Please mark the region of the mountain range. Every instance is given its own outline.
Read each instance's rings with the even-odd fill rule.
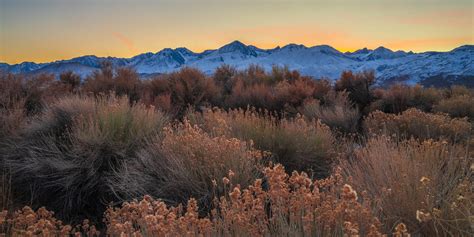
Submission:
[[[234,41],[217,49],[207,50],[197,53],[185,48],[166,48],[158,52],[140,54],[130,58],[100,57],[90,55],[47,63],[39,63],[27,62],[11,65],[4,63],[0,63],[0,70],[12,73],[32,75],[47,73],[58,75],[66,71],[72,71],[80,75],[84,78],[99,69],[102,61],[107,60],[117,67],[129,67],[134,69],[144,78],[150,77],[154,75],[172,72],[184,67],[192,67],[197,68],[208,74],[212,74],[216,68],[223,64],[231,65],[238,69],[246,69],[250,64],[259,65],[269,71],[274,65],[285,66],[292,70],[298,70],[301,74],[318,78],[337,79],[344,70],[360,71],[367,70],[374,70],[379,82],[388,83],[395,81],[410,84],[419,83],[434,78],[443,78],[451,80],[462,79],[474,83],[474,66],[473,62],[474,50],[474,45],[464,45],[447,52],[427,52],[417,53],[401,51],[393,51],[384,47],[373,49],[364,48],[353,52],[341,52],[328,45],[322,45],[310,47],[296,44],[292,44],[272,49],[261,49],[251,45],[246,45],[239,41]]]

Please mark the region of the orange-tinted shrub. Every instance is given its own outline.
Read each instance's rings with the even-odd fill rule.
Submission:
[[[83,91],[87,93],[92,93],[95,95],[103,94],[107,94],[114,90],[114,74],[112,64],[106,61],[102,63],[100,71],[94,71],[94,73],[85,80],[83,87]]]
[[[239,78],[235,81],[235,85],[233,86],[232,93],[226,100],[226,105],[231,108],[246,108],[250,106],[260,109],[264,109],[268,110],[273,111],[277,108],[275,104],[275,96],[270,85],[262,83],[245,86],[245,81]]]
[[[432,88],[424,88],[418,85],[414,86],[400,85],[395,85],[386,90],[379,90],[376,92],[374,92],[379,99],[373,103],[372,103],[370,107],[371,111],[380,110],[387,113],[400,113],[410,108],[417,108],[421,110],[426,112],[430,112],[435,104],[442,99],[443,95],[442,91],[438,89]]]
[[[117,96],[128,96],[131,102],[135,102],[139,100],[139,92],[141,89],[141,81],[137,73],[133,70],[129,68],[120,68],[116,70],[116,74],[114,78],[114,91]]]
[[[136,102],[140,98],[141,84],[141,80],[136,72],[129,68],[118,68],[116,71],[109,62],[104,62],[102,66],[101,71],[95,72],[90,76],[86,80],[83,87],[83,91],[91,93],[97,95],[113,93],[119,96],[127,96],[131,102]]]
[[[177,111],[176,112],[179,116],[183,115],[188,106],[198,109],[202,106],[208,104],[216,103],[219,97],[218,92],[213,80],[207,77],[199,70],[190,68],[184,68],[177,72],[173,73],[168,76],[168,80],[169,91],[171,94],[171,100]]]
[[[346,184],[338,172],[326,180],[312,181],[305,173],[294,172],[289,176],[281,165],[265,168],[265,186],[262,179],[257,179],[252,185],[245,188],[238,185],[233,185],[233,177],[225,177],[223,181],[228,193],[214,202],[215,207],[206,217],[199,217],[197,203],[193,198],[189,200],[186,210],[181,207],[175,208],[168,208],[163,202],[155,200],[146,195],[143,200],[124,203],[121,208],[109,208],[106,214],[106,221],[109,235],[114,236],[141,234],[148,236],[168,235],[173,236],[188,235],[221,236],[335,236],[349,235],[381,236],[379,230],[380,224],[370,211],[370,201],[361,196],[350,186]]]
[[[95,226],[90,224],[89,220],[84,220],[82,224],[73,227],[70,225],[64,225],[61,220],[56,219],[54,216],[54,212],[49,211],[43,207],[39,208],[36,212],[27,206],[10,214],[6,211],[0,212],[0,235],[7,236],[52,236],[64,237],[73,235],[78,236],[96,237],[100,236],[100,233]]]
[[[326,79],[320,79],[316,80],[312,80],[312,82],[314,85],[314,89],[313,96],[314,98],[319,100],[323,103],[325,102],[324,99],[328,93],[332,90],[332,88],[330,80]]]
[[[347,91],[352,102],[354,103],[362,110],[372,102],[373,98],[371,90],[371,86],[375,83],[375,73],[372,71],[366,71],[354,74],[350,71],[344,71],[341,75],[340,79],[336,81],[335,88],[336,91]]]
[[[302,79],[298,78],[298,79],[290,81],[284,81],[280,82],[276,85],[274,90],[276,95],[275,94],[275,98],[277,105],[277,110],[286,112],[294,115],[297,113],[297,109],[302,106],[305,101],[312,99],[315,90],[312,83],[311,83],[310,79]]]

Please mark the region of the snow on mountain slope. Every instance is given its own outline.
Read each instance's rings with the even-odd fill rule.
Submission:
[[[231,42],[233,43],[225,45],[218,49],[213,51],[205,51],[203,56],[194,61],[190,61],[186,66],[195,67],[201,69],[205,73],[209,74],[213,73],[216,68],[223,64],[232,65],[239,69],[243,69],[247,67],[251,64],[256,64],[260,58],[262,58],[268,55],[268,53],[253,46],[248,46],[238,41]]]
[[[26,73],[30,74],[51,73],[57,75],[62,72],[71,70],[85,77],[94,71],[99,69],[102,61],[111,61],[114,66],[119,67],[124,66],[134,68],[141,76],[153,75],[172,72],[184,67],[195,67],[207,74],[213,73],[215,69],[223,64],[231,65],[239,69],[246,69],[249,65],[257,64],[269,71],[273,65],[286,66],[293,70],[298,70],[304,75],[312,76],[316,78],[325,77],[336,80],[344,70],[360,71],[365,70],[375,70],[376,75],[381,82],[393,80],[395,78],[402,78],[407,83],[417,83],[424,79],[435,76],[449,76],[453,77],[460,76],[474,76],[474,66],[472,61],[474,53],[474,46],[470,45],[461,46],[448,52],[434,52],[416,53],[400,51],[395,51],[382,47],[373,50],[364,48],[351,53],[342,53],[330,46],[324,45],[309,47],[302,45],[292,44],[272,49],[261,49],[251,45],[246,45],[239,41],[235,41],[214,50],[207,50],[201,53],[196,53],[186,48],[164,49],[156,53],[145,53],[129,58],[98,57],[91,55],[49,63],[39,64],[29,62],[13,65],[0,64],[0,69],[13,73]]]
[[[5,63],[0,63],[0,72],[3,72],[8,70],[9,69],[9,65]]]
[[[37,64],[33,62],[23,62],[23,63],[12,65],[8,68],[8,72],[13,73],[24,73],[33,71],[39,69],[46,64]]]
[[[171,72],[184,65],[186,61],[182,54],[175,50],[167,48],[162,50],[155,54],[147,54],[142,57],[136,58],[132,58],[132,62],[129,66],[133,67],[138,73],[164,73]]]
[[[363,61],[372,61],[376,60],[393,59],[407,56],[413,54],[413,52],[408,52],[402,51],[400,50],[395,52],[387,48],[383,47],[378,47],[378,48],[374,50],[370,50],[366,48],[361,49],[356,51],[352,53],[346,53],[349,57]]]
[[[464,46],[445,53],[433,52],[429,52],[410,55],[389,60],[379,60],[363,63],[355,71],[368,70],[374,69],[380,80],[387,80],[398,77],[406,77],[406,83],[411,84],[417,83],[422,79],[434,76],[443,75],[474,75],[474,65],[472,60],[474,55],[474,46]]]
[[[78,63],[72,62],[60,62],[56,63],[53,63],[45,66],[37,70],[31,71],[25,74],[30,75],[48,74],[52,74],[57,77],[62,73],[69,71],[72,71],[77,74],[83,78],[85,78],[90,75],[94,72],[99,70],[99,68],[89,66]]]

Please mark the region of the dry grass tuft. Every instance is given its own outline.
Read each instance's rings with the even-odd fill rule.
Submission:
[[[396,142],[383,136],[370,139],[366,147],[358,149],[352,159],[343,162],[344,173],[352,179],[351,183],[357,190],[364,191],[369,197],[375,201],[374,212],[380,219],[386,231],[396,231],[392,229],[400,222],[405,223],[411,232],[425,236],[468,236],[473,234],[471,214],[473,210],[472,173],[473,158],[463,145],[451,145],[444,141],[436,142],[430,140],[422,142],[412,140],[408,141]]]
[[[146,108],[139,104],[130,106],[128,98],[105,97],[97,99],[77,96],[63,99],[52,105],[38,118],[25,128],[17,138],[8,139],[6,147],[1,152],[3,167],[10,171],[12,179],[12,187],[15,196],[19,202],[28,203],[32,202],[34,208],[44,206],[58,213],[59,217],[66,220],[88,218],[99,218],[109,201],[117,200],[108,186],[108,181],[125,160],[136,158],[136,152],[142,147],[146,138],[158,135],[167,122],[166,116],[152,108]]]
[[[173,128],[167,127],[163,138],[149,143],[139,154],[137,160],[131,160],[124,166],[124,170],[120,171],[111,185],[120,187],[116,192],[123,194],[127,200],[148,194],[154,197],[158,197],[170,204],[178,204],[187,202],[189,198],[196,198],[207,209],[215,195],[221,195],[223,190],[215,188],[222,185],[222,178],[233,172],[238,170],[232,178],[232,183],[246,186],[252,183],[254,179],[258,177],[258,167],[263,155],[260,151],[253,149],[252,144],[244,142],[234,138],[229,138],[222,136],[212,137],[196,126],[192,125],[185,121],[184,124],[180,124]]]

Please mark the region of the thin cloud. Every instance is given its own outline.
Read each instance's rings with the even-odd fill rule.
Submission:
[[[118,32],[112,32],[112,35],[123,44],[124,44],[131,53],[137,52],[137,50],[135,46],[134,45],[133,41],[129,39],[129,38]]]

